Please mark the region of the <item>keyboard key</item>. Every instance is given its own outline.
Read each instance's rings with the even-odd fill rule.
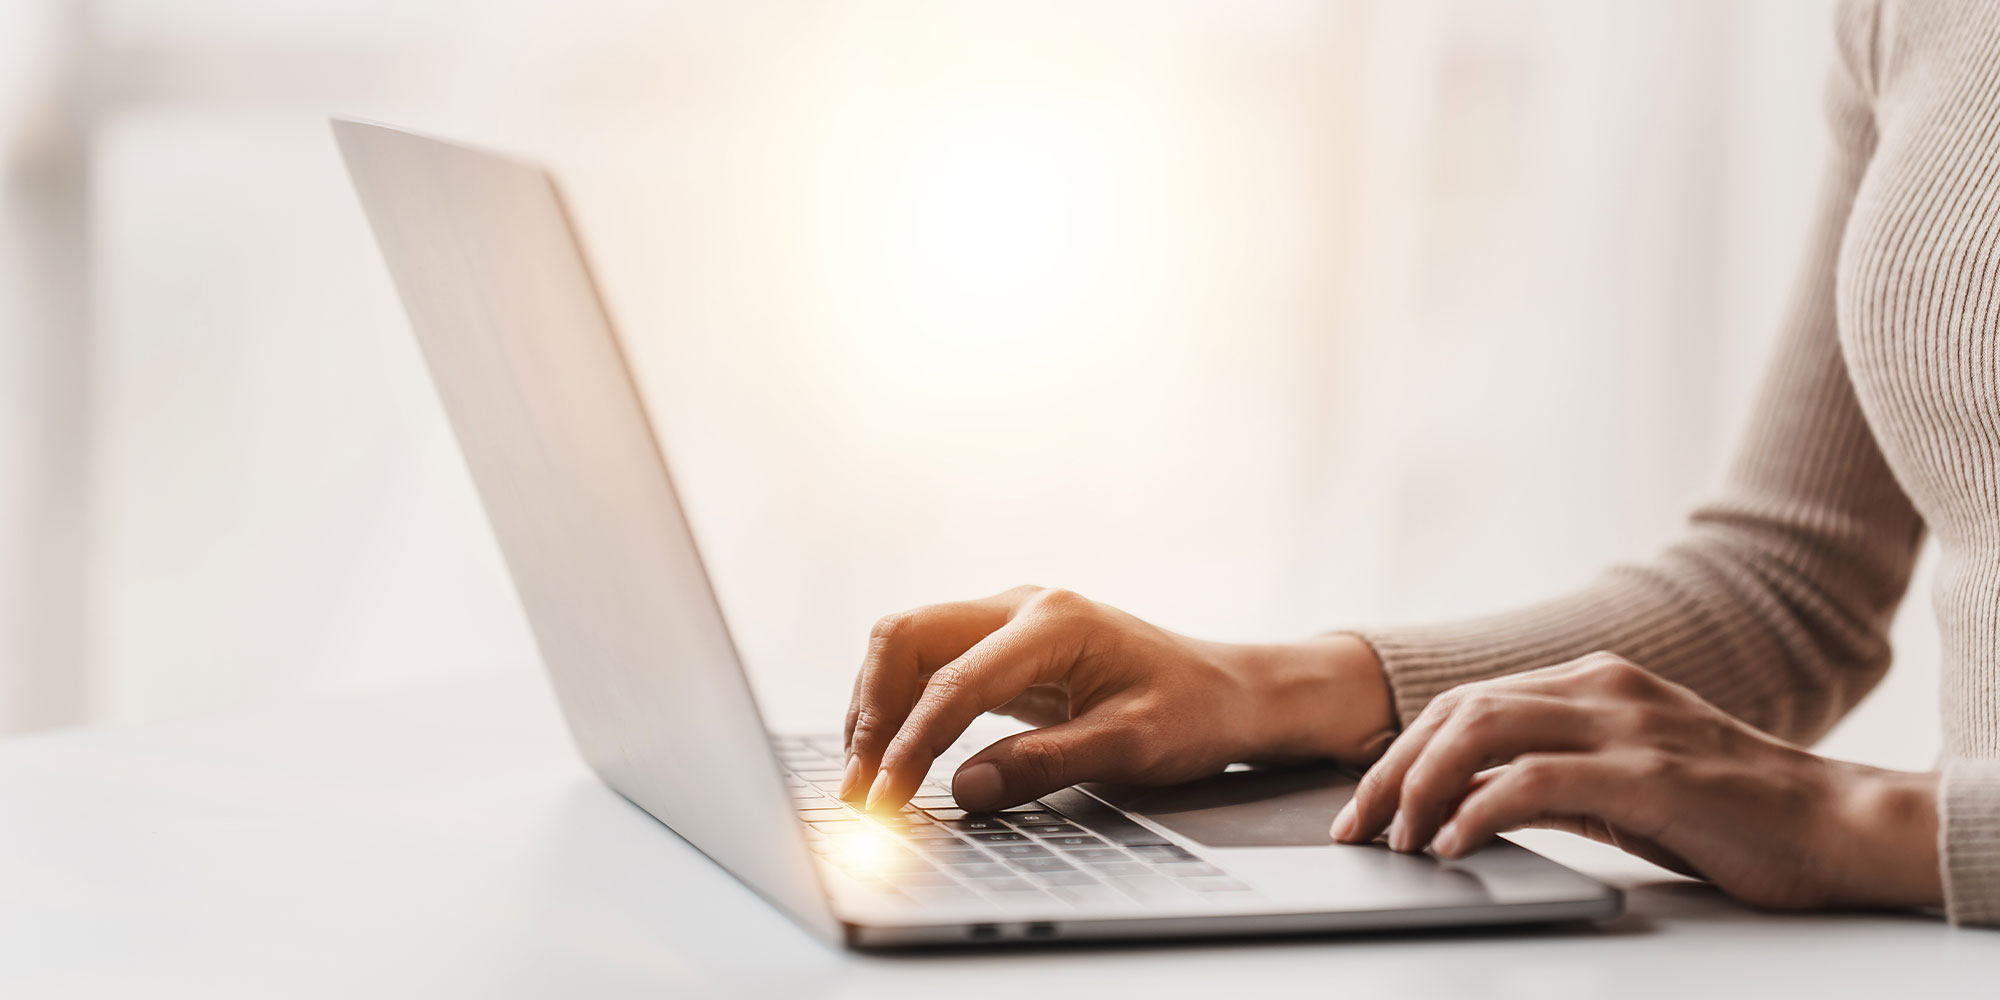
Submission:
[[[941,844],[957,845],[963,843],[951,830],[930,824],[918,826],[905,826],[898,829],[896,834],[903,839],[914,842],[935,841]]]
[[[1098,881],[1091,875],[1073,869],[1066,871],[1057,871],[1034,873],[1030,875],[1031,879],[1042,885],[1059,886],[1098,885]]]
[[[796,812],[803,821],[810,822],[851,818],[851,814],[845,809],[829,804],[823,806],[812,804],[800,804]]]
[[[918,794],[911,799],[911,803],[920,809],[941,808],[956,808],[957,804],[953,796],[946,794]]]
[[[989,849],[995,854],[1005,858],[1046,857],[1055,856],[1049,850],[1038,845],[1025,843],[990,844]]]
[[[992,863],[992,857],[978,850],[966,849],[962,850],[923,850],[922,855],[935,864],[953,867]]]
[[[981,879],[976,883],[976,887],[983,891],[999,893],[1041,892],[1041,888],[1019,877],[1003,879]]]
[[[1042,843],[1064,849],[1101,849],[1105,847],[1104,842],[1096,837],[1075,835],[1065,836],[1044,836],[1038,833],[1038,838]]]
[[[1020,842],[1028,839],[1024,834],[1008,831],[1000,831],[996,832],[976,832],[969,834],[972,839],[983,842],[990,843]]]
[[[1150,903],[1168,903],[1188,900],[1190,895],[1171,880],[1157,875],[1149,875],[1140,877],[1120,878],[1109,883],[1115,888],[1141,902]]]
[[[1086,824],[1092,832],[1112,842],[1128,847],[1153,846],[1170,846],[1172,842],[1135,823],[1122,827],[1111,828],[1093,823]]]
[[[967,814],[964,810],[956,808],[926,807],[922,811],[933,820],[944,821],[962,820]]]
[[[1048,812],[1052,811],[1048,805],[1041,801],[1037,800],[1000,810],[1004,814],[1014,814],[1030,812]]]
[[[1094,864],[1107,864],[1130,863],[1130,856],[1116,848],[1104,847],[1075,847],[1073,848],[1064,848],[1063,852],[1073,860],[1078,860]]]
[[[1007,829],[1006,824],[994,817],[981,815],[972,815],[960,819],[948,821],[945,825],[962,832],[973,833],[985,831],[1003,831]]]
[[[1024,811],[1020,812],[1002,812],[1002,817],[1017,828],[1041,826],[1069,825],[1068,819],[1046,811]]]
[[[830,819],[809,821],[814,828],[826,833],[842,834],[860,831],[871,825],[857,819]]]
[[[1007,861],[1008,866],[1020,871],[1033,872],[1045,872],[1076,871],[1073,866],[1059,858],[1049,857],[1044,858],[1028,857],[1011,859]]]
[[[1084,833],[1080,828],[1068,823],[1060,823],[1046,825],[1024,826],[1016,827],[1036,837],[1047,837],[1071,835],[1080,835]]]
[[[961,878],[971,879],[1008,878],[1015,877],[1012,869],[1005,865],[989,861],[948,865],[952,874]]]
[[[1192,854],[1177,846],[1171,845],[1137,845],[1130,848],[1132,852],[1147,861],[1157,864],[1193,863],[1199,860]]]
[[[1120,861],[1122,862],[1085,862],[1088,869],[1103,878],[1119,878],[1132,876],[1155,877],[1147,866],[1134,862]]]
[[[946,874],[934,870],[930,871],[897,872],[890,881],[898,887],[917,886],[945,886],[956,885],[956,881]]]
[[[843,771],[836,769],[808,769],[797,772],[800,778],[807,781],[816,781],[829,780],[838,783],[843,775]]]
[[[809,786],[799,786],[790,789],[790,793],[794,798],[832,801],[829,797],[817,789]]]

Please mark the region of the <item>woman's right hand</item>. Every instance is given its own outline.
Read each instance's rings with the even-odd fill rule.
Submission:
[[[952,789],[962,807],[977,810],[1002,809],[1084,780],[1163,785],[1203,777],[1238,761],[1328,758],[1363,766],[1381,753],[1393,737],[1394,717],[1386,682],[1373,651],[1357,637],[1342,634],[1277,645],[1228,644],[1180,636],[1069,591],[1022,587],[980,600],[933,605],[885,618],[875,626],[846,718],[847,761],[840,797],[871,809],[899,807],[913,795],[934,761],[984,711],[1011,715],[1039,728],[1002,739],[973,755],[957,770]]]

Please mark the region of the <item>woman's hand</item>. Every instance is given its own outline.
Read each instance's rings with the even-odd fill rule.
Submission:
[[[955,774],[953,793],[964,808],[996,810],[1083,780],[1166,784],[1208,775],[1238,761],[1329,757],[1363,764],[1388,743],[1394,721],[1387,686],[1372,650],[1355,636],[1332,636],[1290,645],[1236,645],[1177,635],[1070,592],[1024,586],[983,600],[933,605],[883,619],[876,625],[846,718],[847,763],[840,797],[853,802],[865,792],[867,808],[900,806],[916,791],[934,760],[983,712],[996,711],[1042,727],[1000,740],[971,757]]]
[[[1709,879],[1740,900],[1768,908],[1937,905],[1941,899],[1937,852],[1936,775],[1885,771],[1821,758],[1744,725],[1682,687],[1611,654],[1599,653],[1557,666],[1462,686],[1437,697],[1365,775],[1354,798],[1334,822],[1333,838],[1350,843],[1369,841],[1385,830],[1392,849],[1413,852],[1429,844],[1443,857],[1463,857],[1505,830],[1550,825],[1593,837],[1675,870]]]

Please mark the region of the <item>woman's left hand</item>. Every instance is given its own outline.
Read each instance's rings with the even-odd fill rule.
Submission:
[[[1774,909],[1937,905],[1941,900],[1937,850],[1936,775],[1889,771],[1821,758],[1743,724],[1684,688],[1612,654],[1596,653],[1569,663],[1458,687],[1436,697],[1368,772],[1332,828],[1336,841],[1364,843],[1385,831],[1391,848],[1409,853],[1430,845],[1441,857],[1463,857],[1503,832],[1531,826],[1554,827],[1593,837],[1670,868],[1709,880],[1746,903]]]

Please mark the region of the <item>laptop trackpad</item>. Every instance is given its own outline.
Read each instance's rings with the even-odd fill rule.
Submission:
[[[1238,847],[1324,846],[1330,843],[1329,828],[1339,809],[1352,795],[1356,779],[1349,771],[1329,766],[1236,769],[1182,785],[1153,788],[1096,784],[1083,786],[1094,795],[1207,846]]]

